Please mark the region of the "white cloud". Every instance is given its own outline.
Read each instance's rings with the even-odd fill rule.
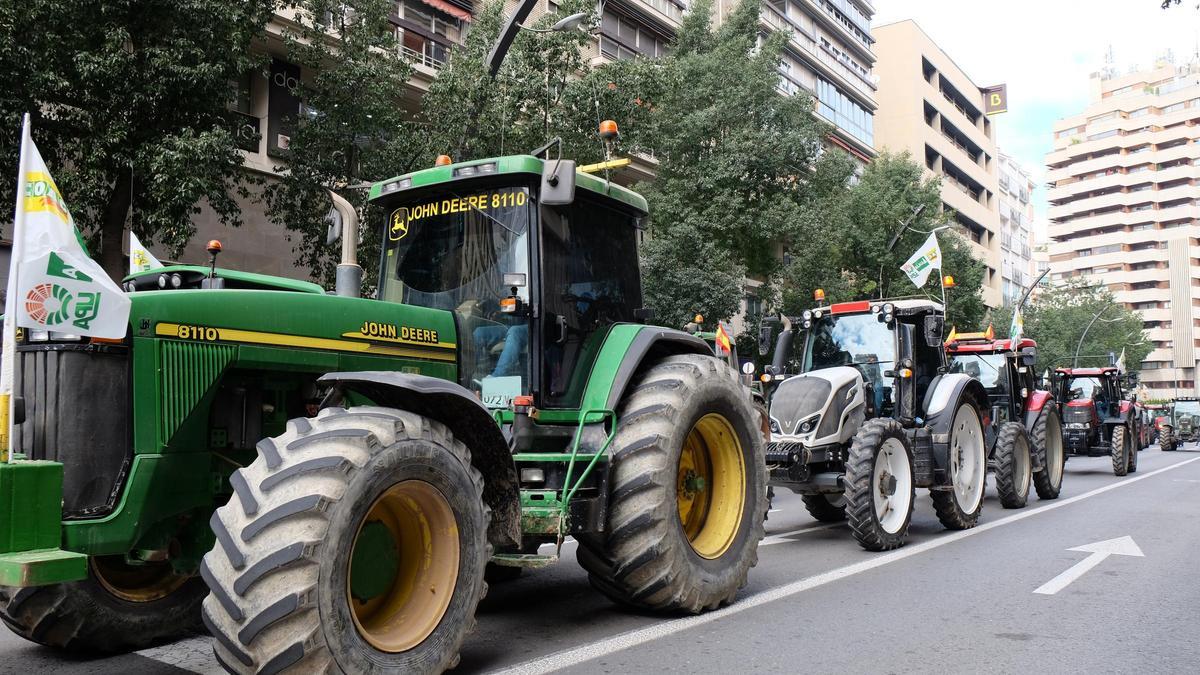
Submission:
[[[975,0],[875,0],[874,26],[911,18],[980,86],[1007,83],[1009,112],[995,118],[998,145],[1032,171],[1041,188],[1045,155],[1052,143],[1051,125],[1055,119],[1081,112],[1089,97],[1089,75],[1105,66],[1105,54],[1111,46],[1115,66],[1122,72],[1133,66],[1149,67],[1170,48],[1178,64],[1188,61],[1200,45],[1200,13],[1190,0],[1164,11],[1157,0],[1014,0],[986,3]],[[1036,201],[1044,207],[1044,189],[1039,189]]]

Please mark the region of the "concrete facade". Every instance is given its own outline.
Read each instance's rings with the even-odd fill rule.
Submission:
[[[971,250],[986,266],[982,292],[984,303],[993,308],[1002,305],[1002,259],[998,197],[998,158],[992,121],[984,114],[984,93],[914,21],[907,20],[873,28],[876,44],[879,110],[875,118],[875,145],[880,151],[909,152],[914,161],[923,162],[930,174],[941,177],[942,209],[954,219],[970,244]]]
[[[1141,314],[1153,350],[1142,363],[1141,381],[1154,399],[1197,394],[1196,368],[1200,342],[1200,164],[1200,61],[1181,67],[1168,64],[1122,76],[1110,71],[1091,76],[1091,101],[1084,111],[1054,123],[1054,150],[1046,156],[1049,186],[1049,257],[1052,279],[1087,278],[1110,287],[1118,301]]]
[[[1033,226],[1034,210],[1032,199],[1034,184],[1031,173],[1022,167],[1011,157],[1000,150],[998,169],[999,220],[1001,237],[1001,254],[1002,300],[1005,305],[1016,303],[1037,276],[1033,261],[1033,251],[1036,245]]]

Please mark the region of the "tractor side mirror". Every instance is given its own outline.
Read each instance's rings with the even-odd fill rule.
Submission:
[[[771,339],[772,329],[770,325],[763,324],[765,325],[760,326],[758,338],[758,352],[760,356],[765,356],[769,353],[771,345]]]
[[[1022,364],[1028,367],[1034,366],[1036,362],[1036,352],[1031,348],[1026,348],[1021,351],[1021,360]]]
[[[633,313],[634,319],[643,324],[648,323],[654,319],[655,315],[654,309],[650,308],[636,308]]]
[[[552,206],[561,206],[573,203],[575,191],[576,165],[575,160],[545,160],[543,167],[540,194],[541,203]]]
[[[944,317],[936,315],[929,315],[924,318],[924,338],[927,346],[932,347],[942,347],[942,337],[944,326]]]

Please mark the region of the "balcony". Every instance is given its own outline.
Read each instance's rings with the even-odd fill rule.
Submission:
[[[870,102],[873,109],[876,84],[859,73],[853,70],[825,51],[812,36],[808,35],[801,26],[790,19],[771,3],[764,3],[760,12],[760,20],[771,30],[790,33],[790,41],[795,52],[814,66],[822,75],[832,78],[843,88],[857,92],[862,100]]]

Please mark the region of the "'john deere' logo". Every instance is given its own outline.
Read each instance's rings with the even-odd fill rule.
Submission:
[[[55,326],[67,320],[70,309],[70,304],[73,298],[67,289],[56,284],[39,284],[28,293],[25,302],[26,311],[33,320],[43,325]]]
[[[398,241],[407,235],[409,215],[407,207],[401,207],[392,212],[389,221],[389,239],[392,241]]]

